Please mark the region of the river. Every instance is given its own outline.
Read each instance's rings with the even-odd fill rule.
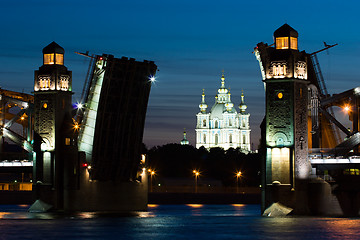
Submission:
[[[140,239],[144,240],[157,239],[194,239],[198,240],[207,239],[280,239],[284,240],[293,239],[360,239],[360,218],[334,218],[312,217],[291,217],[273,218],[260,216],[260,206],[248,204],[226,205],[149,205],[149,211],[135,213],[128,215],[92,213],[84,212],[69,215],[49,213],[31,213],[25,212],[29,205],[0,205],[0,239]]]

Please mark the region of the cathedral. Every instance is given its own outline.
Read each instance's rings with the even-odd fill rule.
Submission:
[[[221,81],[221,85],[215,98],[215,102],[210,111],[206,111],[208,106],[205,101],[205,94],[203,90],[202,100],[199,105],[200,111],[197,115],[196,134],[196,148],[200,148],[202,146],[206,148],[220,147],[226,150],[230,148],[241,148],[245,152],[250,152],[250,129],[249,120],[250,114],[245,112],[247,108],[244,101],[244,94],[241,95],[241,102],[239,106],[239,114],[231,101],[231,93],[225,86],[225,79],[224,74],[222,74]]]

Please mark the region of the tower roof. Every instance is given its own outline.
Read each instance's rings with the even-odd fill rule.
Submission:
[[[298,32],[290,26],[289,25],[285,23],[285,24],[281,26],[281,27],[276,30],[275,31],[273,35],[275,38],[280,37],[293,37],[298,38]]]
[[[55,42],[54,41],[52,42],[44,48],[43,49],[43,54],[56,53],[64,54],[64,49],[59,45]]]

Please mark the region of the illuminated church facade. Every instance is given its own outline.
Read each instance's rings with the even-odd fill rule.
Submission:
[[[235,108],[231,100],[231,93],[225,86],[225,79],[224,74],[222,74],[221,81],[221,85],[215,98],[215,102],[210,111],[207,111],[208,106],[205,101],[205,94],[203,90],[202,101],[199,105],[200,111],[197,115],[196,134],[196,148],[204,147],[208,149],[215,147],[220,147],[226,150],[230,148],[241,148],[245,152],[251,152],[250,143],[250,131],[251,131],[249,122],[250,114],[246,112],[247,106],[245,105],[243,92],[241,96],[241,102],[239,106],[239,113]]]

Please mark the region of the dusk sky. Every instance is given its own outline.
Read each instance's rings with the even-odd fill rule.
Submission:
[[[195,145],[195,125],[203,88],[205,89],[206,101],[210,109],[214,102],[214,97],[220,85],[221,73],[224,69],[226,86],[231,88],[232,100],[236,107],[239,103],[242,88],[250,115],[251,141],[257,149],[260,133],[260,124],[264,115],[264,90],[258,63],[252,51],[258,42],[273,43],[273,32],[285,22],[299,32],[299,49],[310,53],[324,48],[323,42],[339,45],[318,55],[325,80],[330,93],[338,93],[360,85],[358,74],[360,60],[359,1],[225,1],[156,0],[150,1],[126,0],[114,1],[68,0],[56,1],[42,0],[20,1],[1,1],[0,76],[0,86],[4,89],[29,93],[33,91],[34,71],[42,65],[42,49],[54,40],[65,49],[65,64],[73,73],[74,102],[79,100],[90,60],[73,52],[88,52],[95,54],[111,54],[119,58],[123,56],[134,58],[139,61],[152,60],[158,65],[157,81],[151,89],[143,142],[149,147],[171,143],[180,143],[184,127],[191,144]]]

